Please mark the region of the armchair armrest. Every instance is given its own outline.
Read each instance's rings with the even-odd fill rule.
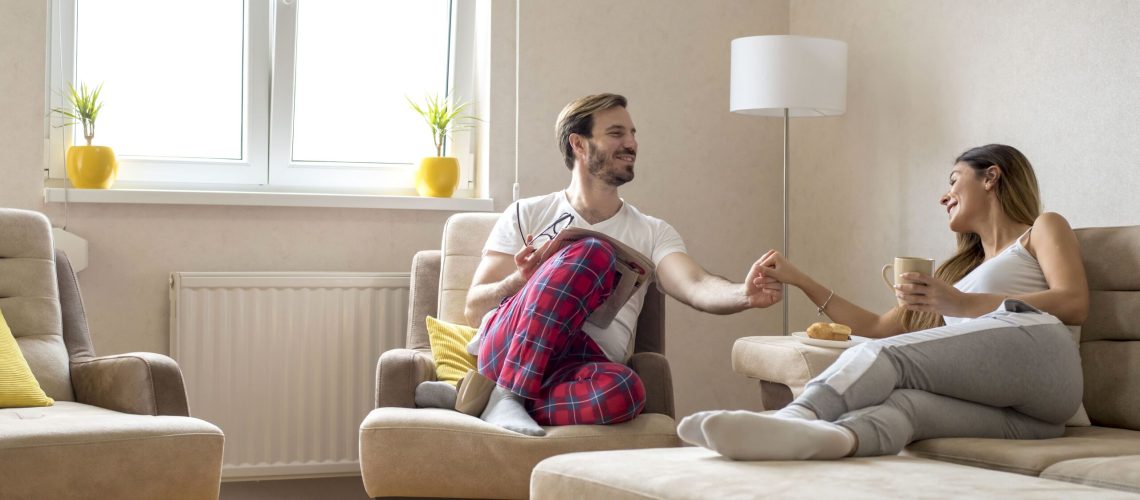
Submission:
[[[828,367],[843,353],[842,349],[828,348],[806,345],[792,337],[782,336],[752,336],[738,339],[733,345],[731,358],[733,371],[750,378],[759,380],[762,391],[762,401],[766,410],[779,409],[801,394],[807,382],[824,371]]]
[[[415,408],[415,389],[423,381],[435,380],[435,370],[433,358],[429,350],[399,348],[385,351],[377,361],[375,393],[376,407],[398,407]]]
[[[83,403],[125,413],[145,415],[156,415],[189,416],[188,404],[182,374],[176,362],[165,355],[138,352],[98,357],[75,358],[71,363],[71,377],[77,401]]]
[[[675,418],[675,409],[670,367],[667,359],[664,355],[653,352],[640,352],[634,354],[629,361],[629,366],[641,377],[646,393],[646,403],[642,413],[655,413],[664,414]]]

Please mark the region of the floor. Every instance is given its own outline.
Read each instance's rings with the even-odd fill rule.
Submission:
[[[365,492],[361,478],[357,476],[347,477],[265,481],[223,482],[221,486],[220,500],[317,500],[363,500],[369,498]]]

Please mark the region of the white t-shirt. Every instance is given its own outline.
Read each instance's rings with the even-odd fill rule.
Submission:
[[[573,215],[571,226],[584,228],[600,232],[615,238],[650,258],[657,266],[666,255],[678,252],[687,252],[683,240],[673,227],[661,219],[645,215],[624,200],[617,214],[607,220],[591,225],[572,208],[565,191],[559,191],[547,195],[523,199],[511,204],[497,221],[484,247],[484,252],[493,251],[514,255],[522,248],[526,234],[538,235],[564,214]],[[629,348],[648,287],[642,287],[621,309],[609,327],[602,329],[590,323],[583,323],[583,330],[598,344],[609,359],[616,362],[625,362],[632,353]]]

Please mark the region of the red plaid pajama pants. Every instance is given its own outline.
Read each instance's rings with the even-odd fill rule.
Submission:
[[[539,425],[610,424],[631,420],[641,412],[645,403],[645,389],[638,375],[626,365],[609,361],[599,346],[581,328],[587,316],[605,301],[614,287],[614,251],[608,243],[592,238],[586,238],[569,245],[542,264],[519,292],[505,300],[488,319],[478,359],[479,371],[499,385],[525,398],[528,411]]]

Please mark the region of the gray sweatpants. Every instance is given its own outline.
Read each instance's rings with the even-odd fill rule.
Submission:
[[[1079,353],[1068,329],[1058,319],[1017,300],[1006,300],[996,311],[970,321],[858,344],[844,352],[832,366],[808,383],[803,394],[793,402],[814,411],[823,420],[834,422],[852,430],[858,439],[857,457],[896,454],[912,441],[940,437],[965,437],[1035,439],[1058,437],[1064,433],[1064,422],[1075,413],[1081,402],[1083,386]]]

